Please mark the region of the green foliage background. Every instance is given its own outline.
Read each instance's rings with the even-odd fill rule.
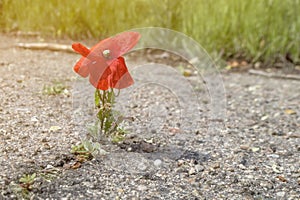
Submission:
[[[271,61],[276,57],[290,53],[295,61],[299,63],[300,51],[300,0],[175,0],[80,0],[76,1],[72,0],[0,0],[0,28],[3,32],[16,31],[38,31],[44,34],[59,37],[67,36],[76,39],[89,37],[98,39],[130,29],[139,27],[158,26],[180,31],[196,39],[209,53],[217,53],[224,52],[223,57],[227,59],[233,56],[251,60]]]

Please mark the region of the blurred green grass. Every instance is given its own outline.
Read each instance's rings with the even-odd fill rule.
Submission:
[[[285,1],[275,0],[156,0],[149,1],[145,0],[105,0],[81,0],[77,1],[69,0],[50,0],[46,1],[38,0],[0,0],[0,19],[1,31],[5,32],[16,31],[38,31],[45,35],[60,37],[70,37],[74,39],[91,38],[101,38],[134,28],[152,26],[160,26],[183,32],[197,40],[208,52],[214,55],[222,53],[223,58],[228,59],[234,57],[248,60],[254,62],[258,61],[269,62],[289,53],[295,62],[300,62],[300,19],[299,15],[300,5],[300,0],[289,0]]]

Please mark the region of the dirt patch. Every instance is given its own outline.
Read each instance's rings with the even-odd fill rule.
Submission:
[[[86,133],[86,123],[92,123],[94,118],[93,107],[89,90],[93,90],[84,79],[79,79],[72,70],[72,66],[79,57],[75,54],[49,51],[36,51],[14,48],[13,44],[19,41],[25,42],[29,39],[11,37],[0,35],[0,94],[1,98],[0,111],[0,174],[1,198],[14,199],[25,197],[16,187],[21,176],[36,173],[37,177],[32,190],[26,197],[36,199],[97,199],[101,197],[105,199],[117,198],[122,199],[246,199],[298,199],[300,192],[300,131],[300,111],[299,106],[300,82],[295,80],[275,79],[241,73],[222,73],[226,90],[227,104],[227,113],[226,126],[221,130],[207,131],[210,118],[209,95],[203,85],[199,85],[198,79],[193,73],[185,77],[198,98],[192,99],[187,87],[176,86],[174,71],[156,64],[135,70],[134,66],[139,63],[135,57],[128,57],[129,67],[133,74],[151,69],[135,80],[139,87],[122,91],[117,104],[117,108],[136,120],[123,125],[132,135],[119,145],[106,143],[101,147],[110,153],[84,163],[78,169],[67,169],[62,167],[75,161],[70,152],[71,146],[79,142],[81,137]],[[162,80],[179,90],[174,94],[161,84],[139,84],[151,76]],[[168,64],[175,68],[185,63],[176,59]],[[153,66],[166,70],[160,71],[151,70]],[[174,59],[162,54],[160,59]],[[182,111],[182,104],[187,105],[186,110]],[[189,114],[197,112],[197,118]],[[56,91],[52,88],[60,84]]]

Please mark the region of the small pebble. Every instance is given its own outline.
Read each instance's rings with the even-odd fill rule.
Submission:
[[[151,133],[153,134],[157,132],[156,129],[151,129]]]
[[[197,173],[196,172],[195,168],[190,168],[188,172],[189,175],[193,175]]]
[[[154,161],[154,165],[157,167],[159,167],[162,163],[163,162],[159,159],[157,159]]]
[[[235,171],[234,168],[231,167],[227,169],[228,171],[233,172]]]
[[[252,152],[257,152],[261,149],[258,147],[253,147],[251,148]]]
[[[284,197],[285,196],[285,192],[278,192],[275,194],[279,197]]]
[[[244,165],[240,164],[239,163],[239,168],[242,169],[246,169],[246,167]]]
[[[129,146],[127,149],[128,152],[131,152],[132,150],[131,146],[130,148]]]
[[[214,163],[212,167],[215,169],[221,168],[220,167],[220,163],[215,163],[215,165]]]
[[[126,134],[125,138],[128,139],[132,139],[137,137],[137,134],[135,133],[130,133]]]
[[[31,118],[31,122],[38,122],[39,121],[36,116],[34,116]]]
[[[44,148],[48,150],[51,149],[50,145],[47,143],[45,143],[44,146]]]
[[[240,149],[244,150],[248,150],[249,149],[249,145],[240,145]]]
[[[262,117],[261,116],[261,121],[264,121],[268,119],[269,117],[270,116],[266,115]]]
[[[268,155],[266,156],[268,157],[273,158],[277,158],[281,157],[277,154],[270,154]]]
[[[192,71],[188,69],[184,69],[183,74],[185,77],[188,77],[192,75],[193,71]]]
[[[184,160],[178,160],[177,165],[180,166],[184,164]]]
[[[259,69],[261,66],[261,62],[256,62],[254,65],[255,70],[256,69]]]
[[[198,172],[200,172],[204,171],[204,167],[203,166],[198,164],[198,165],[195,166],[195,170]]]
[[[141,191],[143,191],[147,190],[147,186],[143,185],[139,185],[137,189]]]

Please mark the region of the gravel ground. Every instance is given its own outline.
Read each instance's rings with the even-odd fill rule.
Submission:
[[[71,146],[77,144],[86,132],[86,124],[93,122],[92,88],[87,84],[87,80],[79,79],[71,68],[79,57],[74,54],[60,52],[24,50],[11,47],[18,41],[28,41],[36,39],[20,38],[0,35],[0,94],[1,98],[0,113],[0,182],[1,191],[0,199],[20,199],[24,198],[39,199],[300,199],[300,81],[266,78],[245,73],[222,73],[227,99],[227,117],[223,128],[209,131],[210,119],[209,95],[202,81],[193,75],[186,77],[176,74],[173,68],[149,63],[140,67],[134,67],[144,58],[133,56],[128,57],[128,64],[136,82],[135,86],[122,91],[117,101],[117,108],[128,117],[133,117],[135,121],[129,121],[124,125],[129,133],[126,139],[118,144],[104,143],[101,147],[109,153],[105,155],[100,155],[89,161],[82,163],[80,167],[74,167],[75,158],[70,152]],[[25,194],[18,190],[19,180],[23,175],[37,173],[36,179],[29,194]],[[169,65],[177,67],[183,63],[164,53],[162,57],[167,60],[174,60]],[[61,93],[54,95],[51,89],[55,85]]]

